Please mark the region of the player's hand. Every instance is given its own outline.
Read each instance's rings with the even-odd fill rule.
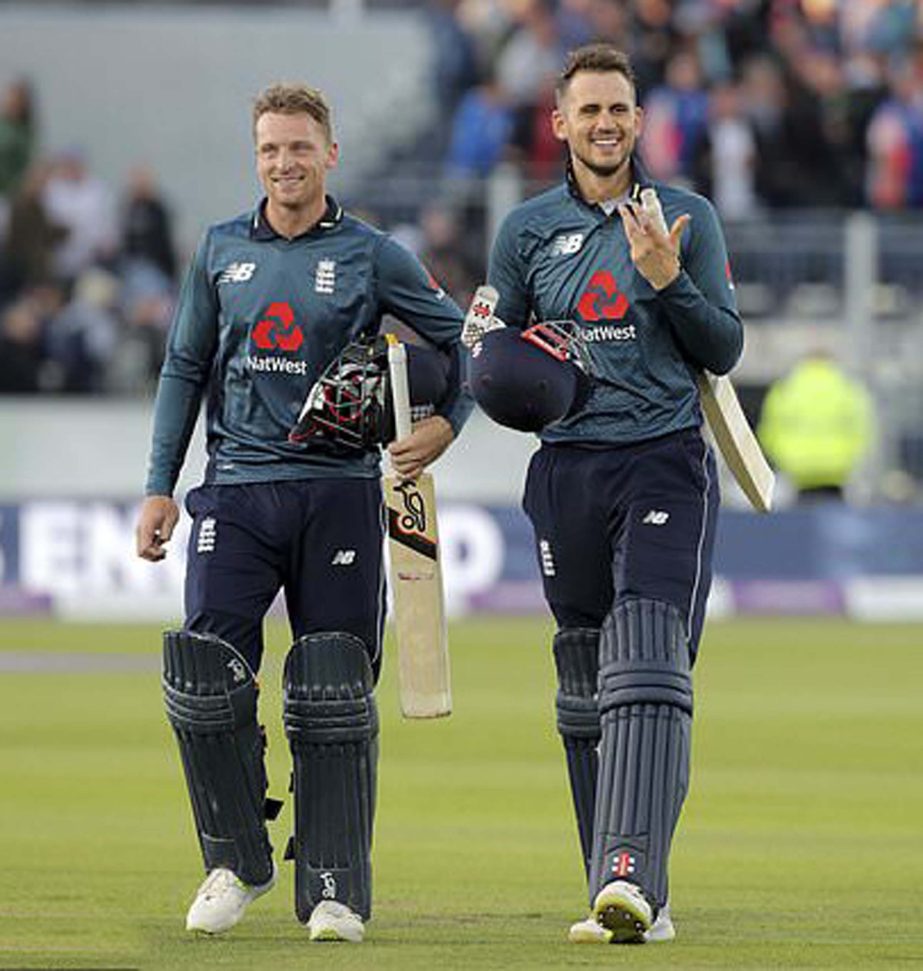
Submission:
[[[136,528],[136,549],[139,557],[154,562],[164,559],[166,552],[164,547],[171,537],[179,517],[179,511],[176,503],[170,496],[148,496],[142,504]]]
[[[454,438],[454,433],[449,422],[443,416],[431,416],[414,423],[412,433],[403,439],[391,443],[388,449],[394,471],[403,479],[412,479],[420,474],[445,451]]]
[[[639,203],[630,200],[618,206],[630,248],[631,258],[639,272],[656,290],[661,290],[674,281],[680,272],[680,243],[683,231],[691,220],[691,216],[687,214],[679,215],[667,233]]]

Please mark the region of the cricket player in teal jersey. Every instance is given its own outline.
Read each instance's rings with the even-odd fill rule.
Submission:
[[[541,429],[541,446],[530,463],[523,504],[533,524],[545,595],[558,627],[553,647],[558,677],[557,721],[565,752],[589,886],[590,916],[570,928],[574,942],[636,942],[671,939],[675,933],[666,900],[669,848],[688,786],[692,703],[691,668],[697,652],[709,584],[718,496],[714,457],[702,437],[696,373],[703,368],[718,374],[730,371],[742,351],[742,336],[721,228],[710,202],[688,191],[650,183],[633,154],[643,119],[628,58],[609,44],[594,44],[572,53],[558,83],[552,130],[569,149],[566,182],[516,207],[505,219],[492,250],[487,281],[500,293],[495,315],[510,327],[523,329],[537,322],[566,321],[586,349],[592,376],[590,387],[570,413]],[[488,413],[514,427],[523,427],[521,398],[504,394],[504,374],[522,383],[522,368],[509,351],[525,341],[495,341],[497,358],[490,362],[487,338],[477,361]],[[666,227],[640,201],[643,189],[655,188],[666,218]]]
[[[357,340],[375,335],[386,312],[402,320],[439,349],[446,364],[444,390],[433,413],[390,449],[395,471],[411,478],[439,456],[458,433],[472,406],[461,386],[461,312],[410,253],[392,239],[348,214],[326,192],[326,178],[339,156],[323,95],[303,85],[275,85],[258,96],[253,113],[257,173],[266,195],[255,210],[207,230],[186,277],[170,334],[156,401],[149,475],[137,529],[138,555],[158,562],[179,518],[173,492],[204,393],[207,397],[208,464],[204,484],[187,494],[186,506],[193,519],[187,558],[184,626],[165,634],[163,684],[168,716],[177,738],[207,876],[185,919],[188,930],[217,934],[235,925],[250,902],[273,887],[277,873],[265,821],[276,804],[265,798],[264,735],[257,721],[257,678],[263,651],[262,620],[278,591],[283,588],[294,640],[284,665],[284,723],[293,758],[295,910],[313,940],[361,941],[371,910],[370,853],[375,803],[378,723],[373,690],[380,671],[384,608],[383,515],[378,440],[359,443],[290,435],[309,390]],[[342,401],[363,408],[373,374],[362,370],[355,395]],[[333,403],[333,421],[348,419]]]

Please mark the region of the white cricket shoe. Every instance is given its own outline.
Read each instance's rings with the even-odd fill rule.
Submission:
[[[617,880],[606,884],[598,893],[593,904],[593,915],[598,923],[605,929],[611,932],[611,943],[643,943],[654,922],[652,909],[639,887],[626,881]]]
[[[240,921],[249,903],[269,891],[275,884],[277,877],[276,867],[273,863],[273,873],[265,884],[252,886],[244,883],[228,868],[216,868],[209,872],[187,914],[186,929],[210,934],[218,934],[228,930]]]
[[[325,900],[316,905],[307,924],[311,941],[344,941],[354,943],[362,943],[364,936],[364,925],[361,917],[345,905],[337,901]]]
[[[674,940],[676,936],[676,930],[671,918],[669,904],[668,900],[659,911],[655,920],[649,930],[645,932],[645,940],[649,942],[666,942]]]
[[[576,943],[609,944],[613,942],[613,933],[598,923],[595,917],[591,916],[573,924],[569,931],[568,936],[569,942]],[[644,942],[665,942],[675,940],[676,932],[667,903],[659,912],[650,929],[644,933]]]
[[[568,935],[568,939],[571,943],[608,944],[612,941],[612,932],[601,926],[594,917],[590,916],[571,925]]]

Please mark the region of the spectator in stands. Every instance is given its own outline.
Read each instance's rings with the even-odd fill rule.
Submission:
[[[636,0],[631,4],[632,18],[630,29],[630,50],[636,76],[639,102],[643,103],[648,92],[664,81],[667,63],[678,42],[679,34],[675,26],[672,0]]]
[[[615,44],[621,48],[627,48],[630,22],[628,5],[619,0],[588,0],[587,16],[590,28],[589,41],[606,41]],[[568,43],[568,49],[578,46]]]
[[[117,278],[101,268],[92,268],[84,271],[76,281],[72,298],[52,320],[47,337],[48,351],[61,370],[59,391],[78,394],[97,393],[106,390],[108,368],[116,348],[119,335],[119,322],[115,312],[119,284]]]
[[[454,178],[482,177],[488,175],[503,157],[509,144],[513,129],[513,113],[506,93],[494,75],[488,73],[481,84],[467,93],[462,100],[454,117],[446,162],[447,174]]]
[[[867,132],[868,159],[867,180],[867,200],[877,209],[888,210],[923,207],[923,73],[917,60],[911,58],[898,65],[889,75],[890,96],[882,102],[872,115]]]
[[[8,86],[0,97],[0,198],[9,198],[19,186],[32,158],[35,139],[35,116],[34,99],[31,86],[25,79],[19,79]]]
[[[30,394],[42,390],[42,372],[44,360],[42,326],[41,319],[32,301],[27,298],[21,298],[0,311],[0,394]]]
[[[713,200],[724,221],[739,221],[753,216],[759,210],[755,187],[756,143],[751,125],[743,110],[738,87],[732,83],[720,83],[713,88],[709,97],[709,117],[706,134],[702,144],[702,154],[696,165],[698,190]]]
[[[788,77],[773,58],[763,55],[749,60],[743,67],[741,90],[746,113],[752,126],[756,141],[756,188],[761,201],[771,208],[810,207],[828,201],[829,174],[831,155],[830,148],[824,137],[815,101],[807,90],[795,91]]]
[[[168,281],[155,267],[136,262],[127,273],[123,272],[119,296],[120,324],[117,344],[108,363],[106,379],[108,390],[125,393],[135,393],[154,390],[163,360],[167,333],[173,313],[175,295]]]
[[[165,278],[172,281],[176,278],[177,262],[173,243],[170,213],[159,192],[153,172],[148,166],[138,166],[130,172],[122,213],[121,236],[122,257],[132,262],[143,262],[159,270]]]
[[[115,208],[112,193],[107,185],[89,172],[82,151],[72,148],[58,155],[44,194],[44,203],[51,221],[67,229],[67,236],[54,250],[54,270],[59,279],[72,284],[84,270],[96,264],[109,262],[115,254],[118,240]]]
[[[640,149],[641,156],[652,178],[662,181],[690,186],[694,184],[696,158],[700,156],[708,122],[708,96],[704,88],[696,55],[689,51],[680,51],[672,56],[667,64],[665,83],[654,88],[644,101],[644,126]]]
[[[842,498],[850,478],[871,446],[874,429],[870,396],[862,385],[848,376],[829,355],[817,350],[798,363],[792,371],[771,386],[763,405],[758,427],[758,435],[771,461],[794,485],[801,501],[828,498]]]
[[[539,95],[538,101],[520,118],[520,130],[514,134],[514,156],[520,163],[526,177],[538,182],[558,181],[566,159],[566,149],[555,136],[549,119],[555,106],[554,80],[550,79]]]
[[[163,296],[153,292],[145,295],[140,295],[127,307],[127,317],[122,326],[122,332],[106,371],[107,390],[127,394],[154,393],[160,368],[163,362],[165,345],[164,318],[169,318],[173,304]]]
[[[551,0],[525,0],[517,12],[517,27],[499,54],[496,64],[497,78],[516,112],[518,125],[527,127],[532,111],[539,100],[550,79],[556,78],[561,63],[566,53]]]
[[[434,91],[441,117],[450,118],[466,91],[477,83],[478,71],[477,53],[473,39],[463,25],[457,12],[462,0],[434,0],[426,8],[427,19],[433,46],[433,75]]]
[[[45,208],[44,195],[50,172],[49,164],[37,161],[28,171],[11,200],[5,245],[0,248],[0,305],[26,288],[46,283],[53,279],[52,255],[54,248],[67,236],[67,230],[51,221]]]

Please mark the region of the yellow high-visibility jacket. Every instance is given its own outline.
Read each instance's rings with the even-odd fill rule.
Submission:
[[[823,358],[809,358],[796,366],[790,374],[773,384],[764,402],[757,432],[765,450],[778,469],[790,478],[799,490],[827,486],[843,486],[871,443],[873,432],[872,404],[869,395],[861,385],[847,376],[834,362]]]

